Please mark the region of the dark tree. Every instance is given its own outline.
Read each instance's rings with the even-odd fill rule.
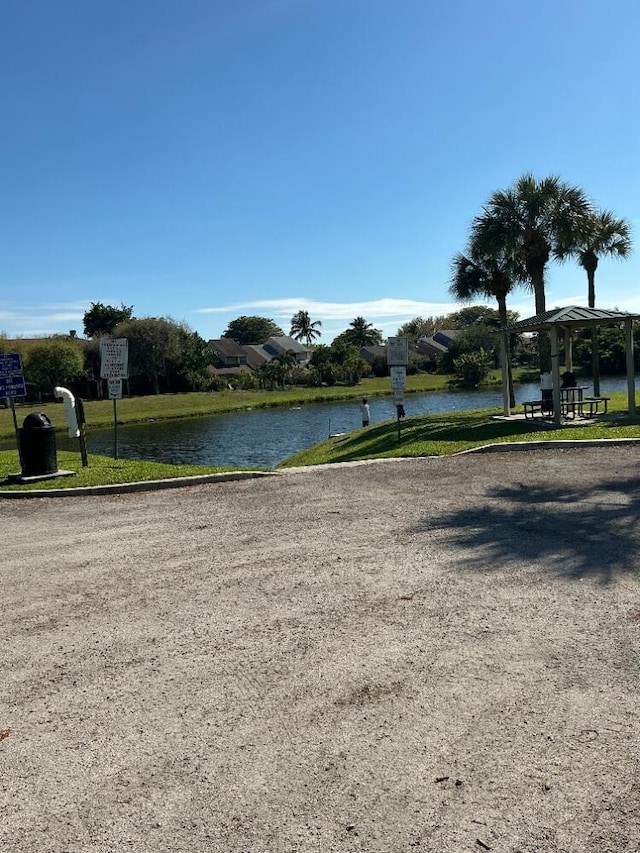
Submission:
[[[123,304],[118,308],[98,302],[96,303],[91,303],[91,307],[84,315],[83,319],[85,336],[91,338],[99,337],[105,335],[111,335],[118,324],[133,319],[133,306],[126,306]]]
[[[396,335],[402,337],[408,337],[410,344],[415,345],[419,337],[432,335],[438,328],[444,328],[442,322],[444,317],[424,317],[418,316],[401,325],[398,329]]]
[[[172,391],[185,389],[185,381],[187,377],[193,386],[196,375],[201,377],[205,368],[206,350],[201,339],[192,333],[188,327],[169,318],[158,318],[147,317],[125,321],[113,330],[117,337],[126,338],[129,342],[129,377],[135,377],[157,394],[162,390]]]
[[[355,384],[369,369],[368,365],[359,356],[359,351],[357,347],[350,344],[341,337],[335,339],[330,346],[322,345],[315,347],[310,360],[310,366],[317,374],[322,382],[328,385],[333,385],[337,382],[344,382],[348,384]]]
[[[192,332],[188,327],[182,325],[178,326],[178,335],[180,342],[180,354],[175,366],[175,376],[178,390],[195,391],[207,390],[211,385],[211,375],[209,369],[213,361],[213,354],[207,342],[196,332]]]
[[[223,332],[222,337],[233,339],[239,344],[244,345],[261,345],[265,343],[269,337],[280,337],[284,336],[284,332],[273,320],[257,316],[249,316],[243,315],[229,323],[225,331]]]

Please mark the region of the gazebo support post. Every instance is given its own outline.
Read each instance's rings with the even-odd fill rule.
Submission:
[[[599,329],[595,325],[592,329],[592,369],[593,391],[594,396],[599,397],[600,395],[600,380],[599,357]]]
[[[628,409],[630,417],[635,417],[636,412],[635,399],[635,385],[634,342],[633,335],[632,320],[628,318],[625,322],[626,354],[627,384],[628,388]]]
[[[565,370],[573,373],[572,356],[572,330],[566,326],[564,328],[564,341],[565,363]]]
[[[510,417],[511,413],[510,402],[509,385],[508,368],[507,355],[508,351],[507,334],[503,333],[500,337],[500,349],[501,369],[502,383],[503,405],[503,416]]]
[[[553,416],[554,422],[558,427],[561,422],[561,406],[560,383],[559,358],[558,349],[558,331],[557,326],[552,325],[550,330],[551,355],[553,407]]]

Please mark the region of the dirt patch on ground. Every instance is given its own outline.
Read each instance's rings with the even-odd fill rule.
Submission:
[[[640,835],[639,688],[640,672],[639,449],[617,448],[474,455],[321,468],[262,479],[132,495],[0,502],[3,684],[0,699],[0,848],[3,852],[208,851],[295,853],[430,851],[637,851]]]

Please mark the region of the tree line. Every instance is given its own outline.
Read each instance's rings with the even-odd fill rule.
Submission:
[[[62,385],[85,397],[102,397],[103,384],[100,378],[100,341],[102,337],[127,338],[129,354],[129,377],[126,394],[156,394],[164,392],[215,391],[227,388],[228,381],[211,370],[215,359],[212,349],[204,339],[186,325],[170,318],[134,317],[133,306],[113,306],[94,301],[83,317],[84,339],[79,338],[74,329],[67,335],[55,335],[36,341],[8,341],[5,335],[0,335],[0,351],[19,351],[22,356],[25,377],[31,396],[51,396],[56,385]],[[361,346],[382,341],[381,332],[360,316],[329,346],[315,344],[311,362],[304,370],[297,367],[295,355],[291,352],[282,353],[263,365],[255,375],[250,373],[237,378],[237,382],[247,387],[271,388],[293,381],[308,384],[354,383],[371,371],[369,365],[359,357]],[[284,331],[270,318],[242,316],[230,322],[222,335],[244,344],[263,344],[271,337],[284,337]],[[311,346],[320,335],[321,321],[312,320],[307,311],[299,311],[291,319],[290,336]]]
[[[280,337],[285,336],[284,330],[271,319],[255,316],[244,315],[231,321],[223,332],[222,337],[232,339],[242,345],[264,344],[270,337]],[[383,343],[382,332],[376,328],[363,317],[359,316],[353,319],[346,329],[334,338],[334,342],[345,343],[360,347]],[[318,320],[313,321],[307,311],[302,310],[295,313],[291,319],[289,337],[304,342],[309,346],[313,345],[321,335],[322,322]]]

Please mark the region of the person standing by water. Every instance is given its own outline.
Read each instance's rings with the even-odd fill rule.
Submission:
[[[362,425],[364,427],[368,427],[370,420],[370,408],[368,402],[368,398],[363,398],[361,407]]]

